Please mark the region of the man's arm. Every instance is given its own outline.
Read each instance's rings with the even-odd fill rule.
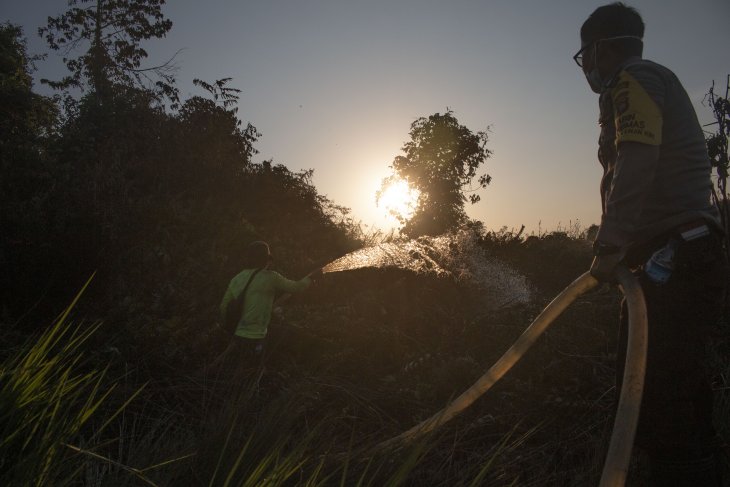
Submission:
[[[663,119],[660,106],[664,103],[664,87],[658,75],[649,69],[638,69],[632,74],[626,71],[621,72],[611,92],[616,128],[617,157],[610,189],[606,198],[602,219],[594,247],[595,258],[590,272],[599,280],[610,281],[615,268],[622,260],[627,246],[633,242],[640,228],[642,214],[656,174],[662,138]]]
[[[619,145],[616,166],[611,188],[594,246],[594,259],[591,269],[591,274],[601,281],[612,281],[615,268],[622,261],[628,247],[633,241],[638,230],[641,216],[647,195],[656,170],[659,156],[659,147],[635,142],[624,142]]]
[[[284,277],[278,273],[274,273],[275,282],[276,290],[281,292],[290,293],[296,293],[304,290],[310,285],[312,281],[309,276],[303,278],[297,281],[290,280]]]
[[[659,157],[659,147],[638,142],[621,142],[618,147],[618,153],[612,181],[600,227],[596,239],[600,244],[623,247],[632,242],[636,232],[640,229],[640,220],[655,174]]]

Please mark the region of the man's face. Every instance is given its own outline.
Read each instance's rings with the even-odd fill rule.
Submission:
[[[619,36],[615,37],[607,37],[601,38],[582,44],[581,59],[582,64],[581,68],[586,75],[596,68],[603,78],[611,75],[622,62],[626,59],[626,55],[622,54],[614,48],[612,41],[628,37],[641,40],[640,38],[631,36]]]
[[[585,74],[587,74],[592,70],[593,70],[596,64],[596,51],[595,51],[597,44],[596,42],[591,42],[582,46],[582,69]]]
[[[602,56],[605,51],[601,38],[582,43],[581,48],[573,58],[581,68],[592,90],[596,93],[601,93],[603,89],[601,78],[605,75],[606,69],[605,63],[608,61]]]

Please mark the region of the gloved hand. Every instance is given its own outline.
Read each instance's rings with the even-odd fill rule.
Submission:
[[[616,283],[615,271],[617,267],[622,261],[624,257],[624,251],[605,255],[598,255],[594,257],[590,270],[591,275],[601,282]]]

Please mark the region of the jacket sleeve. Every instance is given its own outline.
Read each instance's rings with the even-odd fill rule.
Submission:
[[[304,290],[310,285],[312,281],[309,277],[305,277],[300,280],[296,281],[291,280],[287,279],[278,273],[274,273],[274,282],[276,290],[277,291],[289,293],[296,293]]]
[[[656,173],[659,159],[663,123],[662,110],[665,88],[661,78],[650,69],[642,69],[638,69],[621,71],[611,92],[616,132],[617,157],[610,189],[605,204],[600,228],[596,240],[601,243],[616,246],[623,246],[631,243],[639,229],[639,224],[648,194]]]
[[[622,247],[632,242],[637,232],[641,230],[639,222],[647,195],[656,170],[659,157],[659,147],[644,144],[637,142],[624,142],[619,145],[616,164],[609,194],[596,240],[607,245]]]

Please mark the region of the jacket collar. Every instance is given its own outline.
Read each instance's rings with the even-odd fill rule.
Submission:
[[[639,56],[628,56],[623,62],[618,65],[610,77],[608,82],[607,82],[605,87],[610,88],[614,86],[620,73],[624,70],[629,66],[643,62],[643,58]]]

